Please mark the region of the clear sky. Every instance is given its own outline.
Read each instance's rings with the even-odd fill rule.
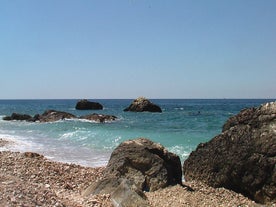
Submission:
[[[59,98],[133,98],[140,96],[151,98],[276,98],[276,0],[112,0],[108,1],[102,0],[0,0],[0,99]]]

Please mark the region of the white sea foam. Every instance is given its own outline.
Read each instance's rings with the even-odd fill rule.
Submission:
[[[60,140],[54,139],[47,137],[39,137],[41,138],[30,136],[27,137],[16,135],[17,131],[9,131],[6,134],[4,130],[0,130],[0,138],[1,138],[10,142],[10,144],[0,147],[0,151],[7,151],[23,152],[30,151],[38,153],[43,155],[49,159],[56,161],[77,164],[85,166],[97,167],[106,165],[110,155],[112,151],[108,150],[104,151],[90,148],[77,144],[77,145],[69,141]],[[78,139],[84,139],[84,137],[75,135],[80,131],[75,131],[63,134],[63,139],[68,139],[78,137]],[[32,130],[28,130],[29,133],[33,132]]]
[[[42,145],[37,143],[32,142],[29,137],[27,138],[28,137],[17,136],[19,135],[4,134],[0,132],[0,137],[12,143],[11,144],[6,145],[0,148],[0,151],[8,150],[13,151],[25,152],[28,151],[34,151],[34,149],[37,149],[42,148]]]
[[[182,161],[183,161],[188,158],[188,157],[190,153],[191,149],[188,148],[183,146],[177,145],[175,146],[169,147],[168,149],[169,151],[174,153],[178,155]]]

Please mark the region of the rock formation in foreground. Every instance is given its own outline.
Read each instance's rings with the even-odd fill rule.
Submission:
[[[103,108],[103,107],[100,103],[96,102],[92,102],[85,99],[78,101],[75,108],[78,110],[102,110]]]
[[[214,187],[224,187],[242,194],[260,203],[265,203],[276,202],[276,102],[264,104],[257,108],[251,108],[243,110],[237,115],[232,117],[224,124],[222,133],[214,138],[210,141],[199,145],[196,150],[191,153],[188,159],[184,162],[183,169],[184,176],[187,181],[194,180],[200,180]]]
[[[119,185],[122,191],[127,189],[127,194],[129,194],[136,197],[143,198],[143,191],[154,191],[171,185],[182,184],[182,175],[180,158],[176,155],[168,151],[161,145],[144,138],[138,138],[138,139],[126,141],[120,144],[113,152],[104,173],[104,178],[98,182],[93,184],[83,192],[83,195],[95,194],[110,193],[112,194],[112,198],[114,198],[114,191],[117,194],[124,194],[117,189]]]
[[[157,105],[151,102],[147,99],[143,97],[140,97],[136,99],[123,111],[141,112],[146,112],[144,111],[153,112],[162,112],[161,108]]]

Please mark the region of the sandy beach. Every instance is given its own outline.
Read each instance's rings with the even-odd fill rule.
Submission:
[[[73,207],[85,207],[89,206],[106,207],[112,206],[110,199],[110,195],[100,195],[85,197],[81,197],[81,192],[85,189],[92,183],[102,178],[104,167],[96,168],[84,167],[79,165],[55,162],[48,160],[41,155],[30,152],[23,153],[6,151],[2,151],[0,154],[1,163],[0,168],[0,206],[53,206],[60,207],[64,206]],[[151,206],[156,207],[171,206],[239,206],[257,206],[259,205],[243,196],[232,191],[221,188],[216,189],[197,182],[186,182],[185,185],[189,186],[195,191],[190,191],[183,187],[177,185],[153,192],[147,192],[146,195]],[[8,140],[0,139],[0,146],[11,144]]]

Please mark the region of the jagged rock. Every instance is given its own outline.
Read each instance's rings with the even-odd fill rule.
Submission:
[[[180,158],[176,155],[168,151],[161,145],[144,138],[137,138],[139,139],[125,141],[118,146],[113,152],[104,173],[104,178],[88,187],[83,193],[84,197],[93,194],[109,193],[117,206],[149,206],[144,197],[143,191],[154,191],[171,185],[182,184],[182,175]]]
[[[143,97],[139,97],[132,102],[130,106],[125,109],[124,110],[124,111],[141,112],[147,111],[150,112],[162,112],[161,108],[158,105],[154,104],[147,99]]]
[[[78,101],[75,108],[78,110],[102,110],[103,108],[103,107],[100,103],[96,102],[92,102],[85,99]]]
[[[75,115],[65,112],[53,110],[48,110],[41,114],[37,114],[33,117],[29,115],[25,114],[20,114],[14,113],[10,116],[7,116],[2,119],[7,121],[12,120],[25,120],[31,122],[51,122],[67,119],[77,118]],[[98,114],[94,113],[94,114],[85,115],[78,118],[83,119],[85,119],[101,123],[117,120],[117,117],[112,115],[108,115]]]
[[[116,120],[117,118],[116,116],[110,115],[106,115],[93,113],[93,114],[81,116],[80,119],[85,119],[101,123],[112,121]]]
[[[48,110],[43,113],[44,114],[38,115],[36,117],[37,120],[34,121],[47,122],[52,122],[65,119],[69,119],[76,118],[76,116],[72,114],[65,112],[53,110]]]
[[[161,145],[144,138],[138,138],[138,139],[126,141],[120,144],[113,152],[104,173],[106,178],[111,177],[121,178],[125,178],[129,180],[135,184],[137,188],[143,191],[153,191],[172,185],[181,184],[182,180],[182,175],[180,158],[176,155],[168,151]]]
[[[186,180],[200,180],[214,187],[224,187],[235,191],[249,197],[254,200],[261,203],[268,203],[276,201],[276,102],[264,104],[257,108],[250,108],[242,111],[237,115],[230,118],[223,127],[223,132],[208,142],[199,145],[196,150],[191,153],[189,157],[184,163],[183,168],[183,172]]]
[[[112,153],[109,161],[107,166],[105,170],[105,175],[114,175],[117,177],[121,177],[126,178],[134,182],[137,186],[137,187],[143,191],[154,191],[166,187],[170,185],[181,184],[182,175],[180,158],[176,155],[172,153],[167,151],[161,144],[155,143],[148,139],[142,138],[138,138],[138,139],[126,141],[120,144]]]
[[[14,120],[19,120],[24,121],[22,120],[29,121],[32,119],[32,116],[26,114],[12,113],[12,114],[11,116],[7,116],[2,119],[7,121]]]

